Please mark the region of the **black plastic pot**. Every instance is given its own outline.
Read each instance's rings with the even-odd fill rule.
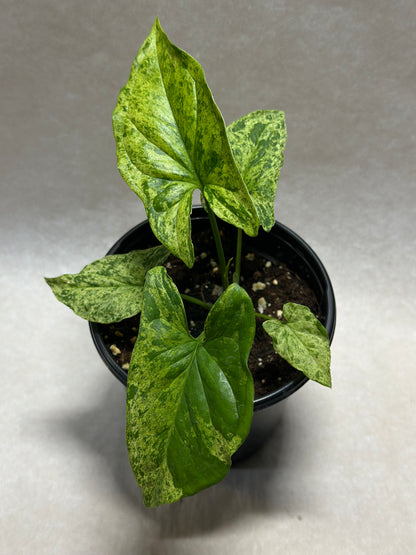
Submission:
[[[314,292],[321,308],[322,320],[331,342],[335,331],[336,313],[335,299],[332,286],[326,270],[318,257],[305,241],[284,225],[277,222],[268,234],[261,229],[258,236],[254,238],[245,237],[250,249],[263,255],[271,261],[278,260],[284,261],[288,266],[307,282]],[[244,443],[233,456],[233,462],[243,459],[259,448],[276,428],[281,415],[283,406],[282,401],[291,395],[307,382],[308,378],[300,373],[294,379],[275,391],[254,401],[254,411],[252,425],[250,432]],[[112,247],[107,254],[119,254],[126,253],[132,250],[149,248],[158,244],[152,232],[147,219],[129,231],[118,241]],[[125,385],[127,384],[127,371],[123,370],[114,360],[108,351],[101,335],[97,324],[90,322],[90,329],[94,343],[102,359],[113,374]],[[194,207],[192,214],[192,232],[197,236],[199,230],[205,229],[209,224],[208,216],[202,207]]]

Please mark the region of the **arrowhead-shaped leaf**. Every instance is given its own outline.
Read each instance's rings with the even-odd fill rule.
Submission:
[[[266,320],[263,324],[264,329],[272,337],[275,350],[295,368],[301,371],[309,378],[331,388],[330,361],[330,347],[327,333],[325,328],[317,319],[307,307],[293,303],[286,303],[283,307],[283,315],[285,322],[275,319]]]
[[[71,308],[77,315],[91,321],[103,323],[112,323],[135,315],[141,310],[143,289],[146,275],[148,270],[163,263],[169,257],[169,252],[163,245],[149,249],[132,251],[126,254],[109,255],[88,265],[78,274],[67,274],[54,278],[44,278],[59,301]]]
[[[274,202],[280,170],[283,164],[284,157],[283,153],[287,137],[283,112],[270,110],[260,111],[250,113],[229,125],[227,129],[228,138],[238,167],[256,208],[261,226],[268,232],[275,223],[274,210]]]
[[[163,267],[152,269],[147,275],[139,335],[133,352],[128,375],[127,406],[127,442],[131,464],[138,483],[142,488],[145,505],[152,506],[173,502],[183,497],[191,495],[221,480],[229,470],[232,455],[245,438],[250,428],[253,408],[253,381],[247,366],[247,360],[255,332],[254,310],[250,299],[243,289],[234,283],[229,287],[211,309],[206,321],[205,330],[197,339],[189,334],[182,299]]]
[[[172,44],[156,20],[151,32],[141,48],[133,64],[129,79],[125,87],[121,90],[113,116],[114,135],[116,140],[119,171],[130,187],[143,201],[153,231],[159,240],[174,254],[183,260],[188,266],[192,266],[194,258],[190,232],[190,218],[193,190],[200,189],[216,215],[222,219],[242,229],[249,235],[253,236],[257,234],[259,224],[256,211],[236,165],[228,141],[224,121],[205,80],[203,70],[196,60]]]

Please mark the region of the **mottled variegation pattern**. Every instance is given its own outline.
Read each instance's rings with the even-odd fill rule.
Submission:
[[[236,121],[227,127],[227,132],[232,151],[244,181],[248,189],[258,214],[261,226],[268,232],[275,223],[274,208],[274,202],[280,170],[283,164],[285,143],[287,138],[284,115],[282,111],[263,110],[250,113]]]
[[[255,329],[254,311],[250,299],[243,289],[235,284],[231,285],[214,305],[207,318],[204,332],[196,339],[190,335],[181,298],[176,287],[161,266],[149,272],[146,280],[139,336],[133,352],[129,370],[127,396],[127,442],[131,464],[138,483],[142,487],[144,503],[149,507],[175,501],[220,481],[230,469],[230,458],[245,438],[250,428],[253,406],[253,382],[247,364]]]
[[[143,288],[147,271],[155,266],[162,264],[169,255],[169,251],[163,246],[158,246],[150,249],[133,251],[127,254],[121,254],[107,256],[88,265],[78,274],[67,274],[54,278],[45,278],[57,299],[72,309],[78,316],[94,322],[107,323],[117,322],[136,314],[141,311]]]
[[[295,368],[301,371],[309,378],[331,388],[330,361],[330,349],[327,331],[307,307],[293,303],[286,303],[283,308],[283,315],[285,322],[275,319],[264,321],[263,326],[267,333],[272,337],[275,350]]]
[[[113,116],[113,126],[117,147],[118,167],[121,174],[131,188],[143,201],[153,231],[160,241],[189,266],[193,264],[194,257],[190,231],[190,216],[193,191],[199,188],[217,216],[230,223],[241,228],[252,237],[257,234],[259,223],[255,208],[235,163],[228,141],[224,121],[207,85],[202,68],[195,59],[171,43],[156,20],[151,32],[141,48],[133,64],[127,85],[121,90]]]

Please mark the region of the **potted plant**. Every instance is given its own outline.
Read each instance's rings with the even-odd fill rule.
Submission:
[[[290,280],[299,266],[307,267],[331,303],[323,316],[332,338],[335,322],[335,307],[330,282],[318,258],[298,236],[274,220],[274,201],[286,138],[284,112],[271,110],[252,112],[226,127],[199,65],[192,57],[171,43],[157,20],[134,61],[126,86],[121,91],[112,117],[117,148],[118,167],[123,178],[143,202],[149,220],[128,233],[113,247],[111,254],[86,266],[80,273],[45,279],[58,299],[92,324],[96,343],[116,375],[127,382],[127,443],[132,469],[143,492],[144,504],[152,506],[173,502],[220,481],[228,473],[233,455],[245,441],[253,422],[254,385],[248,362],[257,328],[278,354],[294,368],[297,378],[258,399],[266,406],[288,395],[310,378],[330,387],[330,353],[328,332],[309,307],[289,301],[278,310],[268,299],[267,291],[279,290],[279,279],[264,278],[261,272],[274,267],[277,261],[257,245],[266,245],[269,236],[295,258],[295,272],[282,268]],[[112,342],[109,353],[99,326],[124,321],[138,314],[140,319],[130,362],[118,365],[112,358],[120,349]],[[191,272],[206,267],[205,283],[179,290],[171,276],[179,276],[179,285],[187,282],[185,268]],[[186,315],[184,302],[204,320],[201,331]],[[253,263],[260,264],[248,284],[242,268]],[[205,250],[193,250],[197,231],[205,237]],[[193,191],[201,192],[202,207],[192,212]],[[203,295],[206,284],[210,283],[210,301]]]

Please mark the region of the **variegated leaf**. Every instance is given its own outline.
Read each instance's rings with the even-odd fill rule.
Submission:
[[[284,115],[283,111],[261,110],[247,114],[227,127],[228,138],[238,167],[248,189],[258,214],[261,226],[268,232],[275,223],[274,210],[274,202],[280,170],[283,164],[284,154],[283,154],[287,136],[286,132]]]
[[[255,208],[235,163],[228,141],[224,121],[205,80],[203,70],[196,60],[172,44],[156,20],[151,32],[141,48],[133,64],[127,85],[121,90],[113,116],[114,133],[117,145],[118,166],[121,174],[131,188],[143,201],[153,231],[159,240],[174,254],[179,257],[190,267],[193,263],[194,257],[191,236],[190,216],[193,190],[200,189],[216,215],[222,219],[242,229],[249,235],[253,236],[257,234],[259,223]]]
[[[276,319],[266,320],[263,324],[264,329],[272,337],[275,350],[295,368],[302,372],[309,378],[331,388],[330,359],[330,348],[327,332],[325,328],[307,307],[293,303],[286,303],[283,307],[284,322]]]
[[[169,252],[163,245],[149,249],[132,251],[127,254],[109,255],[86,266],[77,274],[67,274],[54,278],[45,278],[57,299],[72,309],[77,315],[90,321],[105,323],[117,322],[121,320],[136,315],[141,309],[143,288],[147,271],[155,266],[162,264],[169,256]]]
[[[147,275],[139,336],[134,348],[129,370],[127,396],[127,442],[131,464],[138,483],[143,488],[143,498],[146,505],[153,506],[172,502],[195,493],[221,480],[229,470],[232,455],[246,437],[251,424],[254,391],[252,378],[247,366],[248,357],[255,331],[254,310],[250,299],[244,290],[236,284],[231,285],[214,305],[207,318],[204,332],[196,339],[190,335],[181,298],[175,286],[163,267],[152,269]]]

